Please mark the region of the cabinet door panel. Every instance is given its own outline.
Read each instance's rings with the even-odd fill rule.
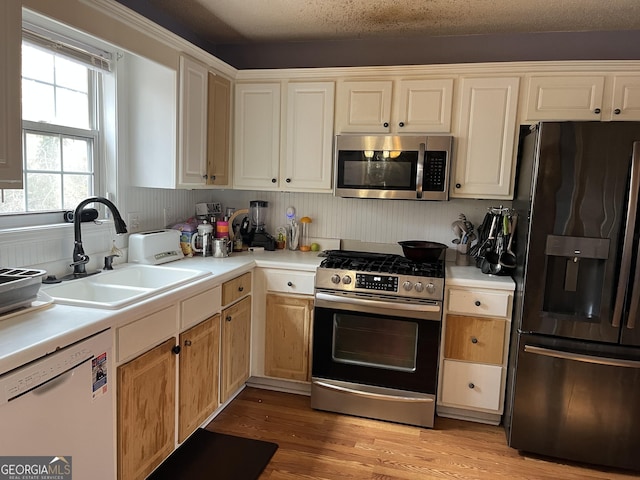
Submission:
[[[516,119],[518,96],[519,78],[464,78],[462,82],[462,95],[459,131],[457,136],[458,150],[456,156],[451,197],[464,198],[483,198],[510,199],[513,195],[513,178],[516,148]]]
[[[251,319],[251,297],[247,296],[222,312],[222,381],[221,402],[223,403],[244,384],[249,377],[250,371],[250,341]]]
[[[284,177],[281,182],[281,186],[285,188],[290,187],[294,190],[302,189],[325,190],[330,191],[332,187],[332,162],[334,87],[334,82],[321,82],[313,83],[293,82],[288,85],[286,143],[286,147],[284,163]]]
[[[504,349],[506,321],[502,319],[483,318],[453,315],[449,314],[446,318],[445,349],[444,356],[448,358],[475,362],[502,365],[504,360]]]
[[[272,84],[254,84],[246,85],[240,84],[236,87],[234,168],[234,185],[241,187],[264,187],[272,188],[276,187],[279,174],[280,142],[280,83]]]
[[[117,373],[118,459],[118,478],[122,480],[143,479],[173,451],[175,439],[175,402],[176,360],[172,350],[176,340],[172,338],[155,348],[118,368]]]
[[[600,120],[602,105],[605,76],[535,76],[530,78],[526,111],[526,120],[534,121],[541,120]]]
[[[342,81],[338,86],[336,124],[336,133],[358,132],[363,133],[386,133],[390,131],[390,117],[392,90],[392,80],[387,81]]]
[[[309,350],[310,328],[313,303],[313,299],[292,296],[268,294],[267,301],[265,343],[265,375],[281,378],[304,381],[309,381]]]
[[[614,77],[612,112],[612,120],[624,120],[633,121],[640,120],[640,75],[618,75]]]
[[[180,148],[179,175],[180,183],[185,186],[205,184],[206,169],[207,101],[208,73],[206,67],[188,58],[181,56],[180,61],[180,109],[179,142]]]
[[[451,132],[451,115],[453,91],[453,79],[440,79],[434,80],[416,79],[414,80],[403,80],[399,81],[398,98],[395,106],[396,110],[395,118],[397,132],[426,133]],[[403,126],[399,127],[402,121]]]
[[[220,76],[209,73],[208,78],[207,154],[207,185],[225,186],[230,184],[229,172],[230,154],[230,130],[231,108],[231,85],[230,81]]]
[[[218,403],[219,365],[220,315],[216,315],[184,332],[180,336],[181,349],[179,363],[179,442],[183,442],[215,409]]]

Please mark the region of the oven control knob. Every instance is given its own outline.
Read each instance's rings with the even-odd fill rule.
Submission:
[[[432,283],[430,283],[426,285],[426,290],[431,294],[435,293],[436,288],[434,284]]]
[[[346,285],[347,285],[351,284],[352,280],[350,276],[346,275],[342,278],[342,283]]]
[[[330,279],[333,284],[339,284],[341,280],[341,277],[337,274],[335,274],[331,276]]]
[[[422,292],[424,290],[424,286],[421,282],[417,282],[414,286],[415,291],[418,292]]]
[[[409,281],[405,281],[403,284],[403,286],[404,290],[409,291],[411,291],[413,284]]]

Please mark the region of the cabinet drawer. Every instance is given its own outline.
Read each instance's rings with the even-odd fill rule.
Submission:
[[[156,312],[117,329],[116,334],[116,348],[118,361],[121,361],[135,354],[143,352],[159,342],[173,335],[176,329],[178,309],[176,304]]]
[[[476,290],[461,290],[451,288],[448,294],[448,306],[447,311],[463,314],[492,316],[501,317],[510,317],[510,302],[511,296],[510,292],[495,292]]]
[[[498,319],[452,315],[448,314],[446,318],[444,355],[446,358],[501,365],[503,364],[506,320]]]
[[[248,272],[240,276],[226,282],[222,286],[222,305],[228,305],[245,295],[249,294],[251,291],[251,272]]]
[[[266,283],[268,291],[287,293],[293,293],[309,295],[314,295],[314,282],[315,274],[311,272],[301,272],[283,271],[270,271],[266,273]]]
[[[196,324],[220,312],[221,308],[221,287],[218,286],[189,298],[181,302],[181,329],[187,328]]]
[[[442,395],[441,399],[442,403],[463,407],[469,407],[500,411],[502,409],[501,402],[502,367],[445,360],[441,387]]]

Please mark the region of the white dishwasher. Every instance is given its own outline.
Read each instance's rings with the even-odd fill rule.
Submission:
[[[110,480],[115,478],[113,389],[115,384],[115,375],[111,353],[112,341],[110,331],[106,330],[25,365],[0,377],[0,456],[0,463],[7,462],[6,456],[27,456],[50,457],[51,463],[62,462],[71,470],[71,478],[80,480],[92,478]],[[21,462],[12,459],[13,464]]]

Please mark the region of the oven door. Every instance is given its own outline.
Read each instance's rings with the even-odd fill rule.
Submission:
[[[317,292],[315,301],[312,376],[316,379],[326,379],[435,395],[436,391],[441,318],[441,302],[386,299],[379,295],[345,295]]]

